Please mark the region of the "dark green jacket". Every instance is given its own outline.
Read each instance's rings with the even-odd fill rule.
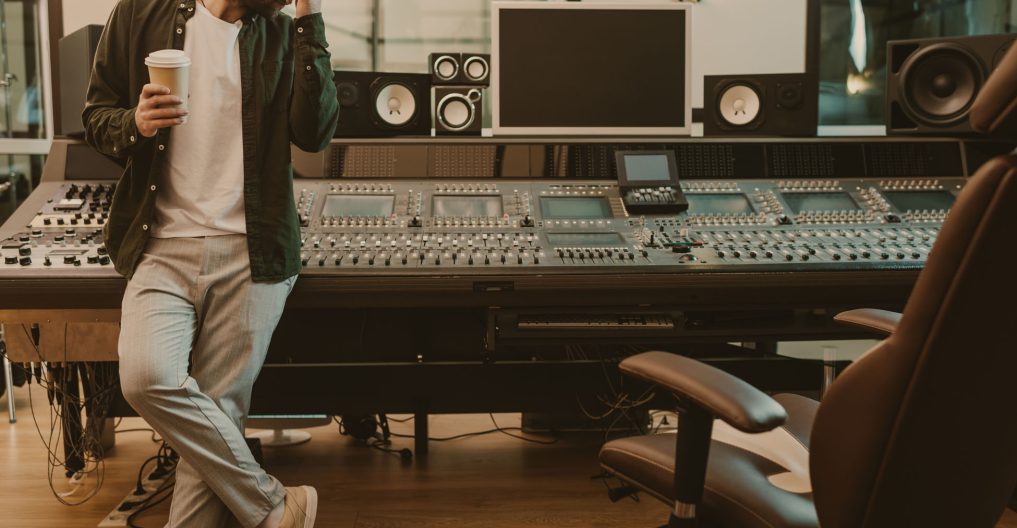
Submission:
[[[283,14],[271,19],[253,14],[246,17],[239,38],[242,84],[244,171],[244,193],[251,271],[255,282],[277,282],[297,274],[301,269],[299,221],[294,202],[290,143],[312,153],[327,148],[338,121],[338,105],[321,14],[295,20]],[[149,238],[159,181],[165,169],[172,129],[162,129],[154,138],[144,138],[137,131],[134,110],[149,76],[144,61],[151,52],[168,48],[183,49],[187,21],[195,14],[195,0],[120,0],[99,42],[83,117],[87,142],[98,151],[121,162],[125,168],[112,201],[110,218],[104,228],[105,242],[118,272],[130,279]]]

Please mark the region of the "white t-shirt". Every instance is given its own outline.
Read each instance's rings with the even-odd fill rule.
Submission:
[[[172,130],[164,176],[157,193],[152,237],[160,238],[200,237],[247,233],[243,190],[244,182],[241,71],[238,39],[243,22],[230,23],[214,16],[198,2],[195,15],[187,22],[184,50],[191,60],[189,87],[189,113],[186,123]]]

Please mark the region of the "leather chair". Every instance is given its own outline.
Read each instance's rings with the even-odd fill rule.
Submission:
[[[646,352],[622,361],[622,372],[661,387],[676,395],[679,414],[677,433],[627,438],[606,443],[600,453],[601,466],[618,478],[674,507],[668,526],[875,528],[890,527],[992,527],[998,521],[1017,483],[1017,156],[1003,156],[987,162],[967,184],[946,221],[902,315],[872,310],[856,310],[838,315],[837,320],[887,336],[851,366],[831,385],[821,404],[796,395],[769,396],[738,379],[694,360],[663,352]],[[987,83],[970,113],[975,130],[999,136],[1017,137],[1017,47],[1013,47]]]

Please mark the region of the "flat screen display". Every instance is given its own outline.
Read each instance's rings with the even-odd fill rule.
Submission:
[[[628,182],[670,182],[670,173],[667,156],[663,154],[658,155],[628,155],[624,156],[624,163]]]
[[[433,197],[432,208],[433,216],[470,217],[500,217],[503,212],[503,204],[500,196],[447,196],[437,195]]]
[[[883,192],[883,194],[890,203],[900,211],[947,210],[951,209],[956,199],[952,193],[945,191],[897,191],[893,192]]]
[[[500,7],[496,14],[495,132],[539,132],[537,129],[662,128],[688,128],[687,117],[689,92],[687,53],[686,10],[662,7],[623,8],[584,2],[569,7]]]
[[[545,197],[540,199],[541,211],[544,219],[603,219],[612,218],[610,207],[606,198],[598,197],[589,198],[579,197],[574,198],[562,197]]]
[[[805,193],[786,193],[782,196],[795,214],[805,211],[852,211],[859,210],[862,208],[845,192],[809,192]]]
[[[322,215],[326,217],[377,217],[390,216],[394,210],[394,196],[376,195],[327,195]]]
[[[623,246],[625,242],[621,235],[617,233],[549,233],[547,236],[549,244],[555,247],[610,247]]]
[[[755,212],[748,198],[743,194],[696,194],[690,193],[685,195],[689,203],[688,214],[732,214],[736,215],[745,214],[754,214]]]

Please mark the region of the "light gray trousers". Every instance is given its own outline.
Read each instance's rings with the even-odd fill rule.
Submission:
[[[243,427],[249,410],[251,390],[266,357],[268,346],[296,277],[274,284],[252,283],[246,235],[233,235],[201,238],[151,239],[123,298],[119,350],[121,382],[125,399],[180,455],[169,521],[169,527],[223,527],[232,515],[244,527],[257,526],[285,496],[284,487],[257,464],[244,440]]]

